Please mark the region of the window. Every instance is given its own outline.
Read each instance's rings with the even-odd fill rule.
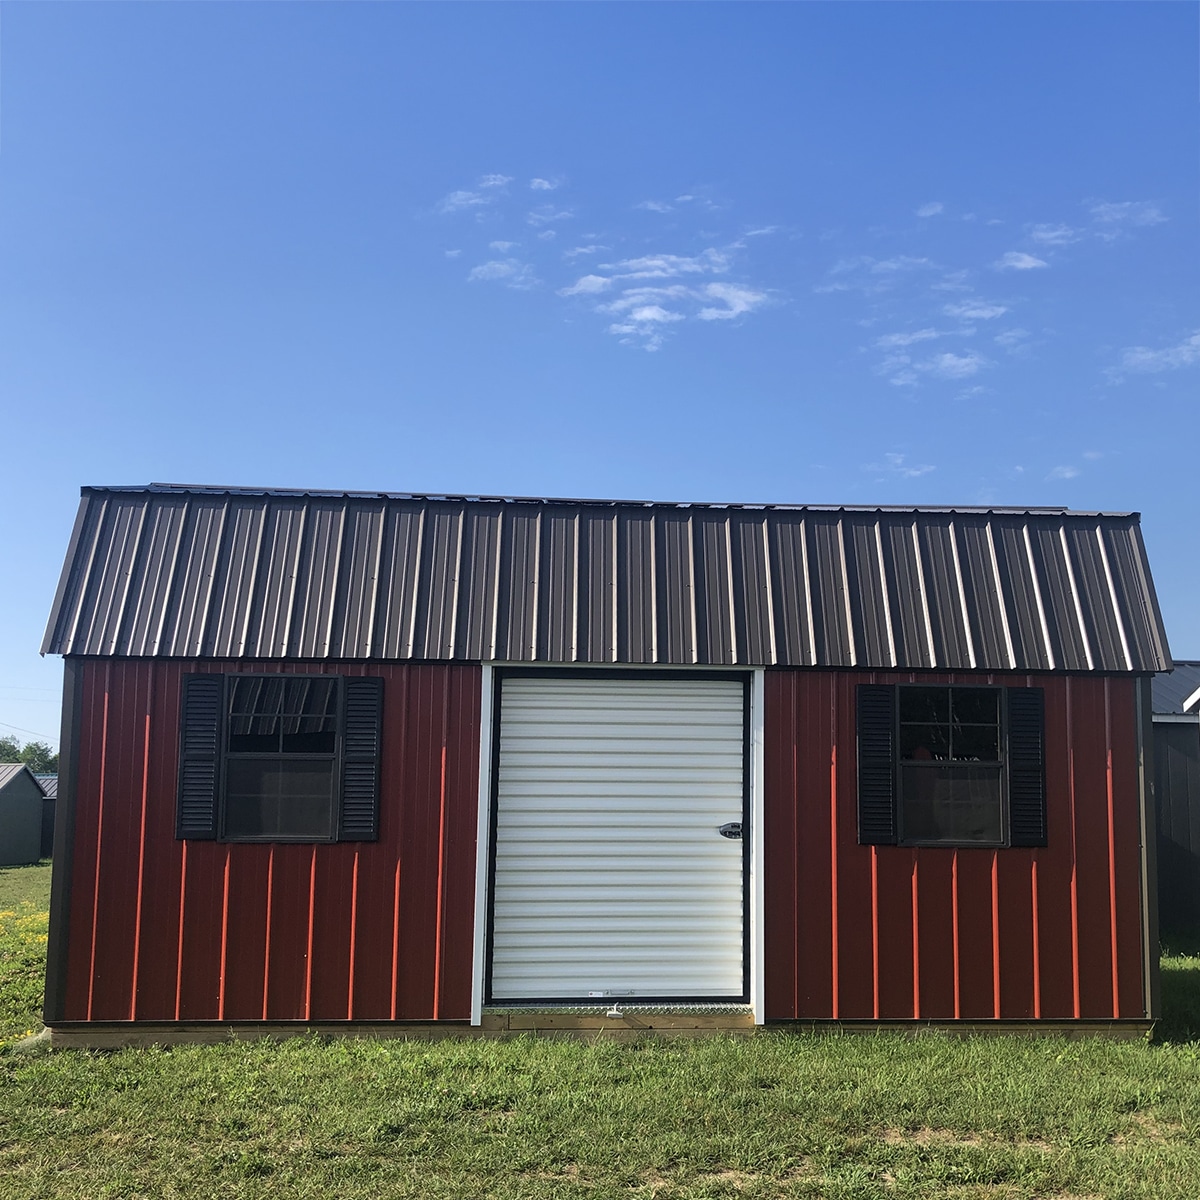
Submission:
[[[181,724],[181,745],[177,837],[240,841],[300,841],[375,840],[378,822],[378,762],[380,745],[381,679],[273,674],[269,675],[193,675],[184,678]]]
[[[1043,755],[1043,689],[931,685],[862,685],[858,691],[859,841],[870,844],[989,846],[1045,845],[1045,799]]]

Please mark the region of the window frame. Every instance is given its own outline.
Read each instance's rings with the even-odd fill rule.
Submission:
[[[1008,688],[998,685],[910,683],[894,684],[896,696],[893,733],[897,846],[909,847],[979,848],[984,849],[1007,848],[1011,845],[1011,824],[1009,812],[1008,727]],[[1000,826],[1001,836],[999,840],[966,840],[954,837],[933,838],[909,837],[905,835],[905,811],[904,780],[906,767],[929,772],[970,765],[997,769],[999,782]],[[951,694],[955,691],[989,691],[997,694],[998,761],[952,759],[923,761],[904,758],[902,752],[902,696],[904,691],[918,688],[943,690]]]
[[[344,773],[345,679],[339,675],[247,672],[223,675],[221,722],[219,730],[219,749],[220,761],[218,779],[216,842],[234,844],[332,844],[341,840],[342,777]],[[330,763],[330,835],[263,834],[259,835],[229,834],[227,830],[229,802],[228,768],[231,759],[239,761],[317,761]],[[336,725],[333,753],[236,751],[229,749],[231,705],[236,684],[241,681],[257,679],[285,682],[312,680],[331,681],[336,692]]]

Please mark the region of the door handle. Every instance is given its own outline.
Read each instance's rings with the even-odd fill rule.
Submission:
[[[718,828],[718,833],[723,837],[735,840],[740,840],[744,834],[741,821],[735,821],[724,824]]]

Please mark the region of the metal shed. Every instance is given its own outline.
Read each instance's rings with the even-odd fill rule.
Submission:
[[[33,775],[25,765],[20,763],[2,763],[0,767],[0,866],[24,865],[37,862],[41,855],[42,812],[44,795]]]
[[[482,1031],[574,1025],[937,1021],[1002,1027],[1032,1021],[1142,1028],[1155,1011],[1157,949],[1145,758],[1150,676],[1171,663],[1135,514],[1059,510],[726,505],[152,486],[85,490],[43,649],[66,656],[63,750],[46,1019],[59,1039],[200,1036],[217,1028],[417,1028],[434,1021]]]
[[[1154,780],[1157,815],[1158,890],[1160,921],[1164,936],[1192,941],[1200,937],[1200,661],[1176,660],[1172,673],[1155,677],[1152,689]]]

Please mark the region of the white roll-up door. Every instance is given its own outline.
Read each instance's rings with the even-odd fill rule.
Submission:
[[[541,1000],[736,999],[745,995],[744,936],[744,842],[721,834],[719,827],[744,820],[745,754],[745,694],[743,680],[588,676],[581,671],[576,678],[509,675],[502,683],[495,842],[491,994],[494,1001]]]

